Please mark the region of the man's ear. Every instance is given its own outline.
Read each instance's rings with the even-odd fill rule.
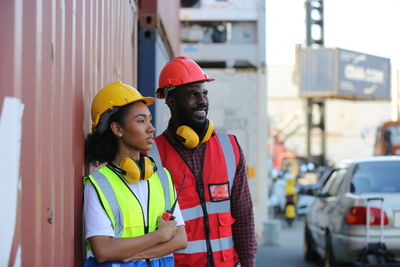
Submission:
[[[176,102],[174,98],[170,96],[167,96],[166,100],[165,100],[167,105],[170,109],[172,111],[174,109],[175,105]]]
[[[111,122],[110,127],[114,135],[116,135],[118,137],[122,137],[122,128],[118,123],[114,121],[115,122]]]

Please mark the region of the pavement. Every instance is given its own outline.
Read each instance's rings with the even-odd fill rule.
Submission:
[[[309,263],[304,261],[303,246],[303,240],[304,222],[303,218],[297,218],[291,227],[287,226],[285,221],[281,220],[281,230],[276,231],[273,233],[273,237],[277,237],[278,241],[276,245],[266,245],[259,241],[259,243],[256,260],[256,267],[272,266],[275,267],[315,267],[319,266],[318,263]],[[275,243],[275,239],[272,243]]]

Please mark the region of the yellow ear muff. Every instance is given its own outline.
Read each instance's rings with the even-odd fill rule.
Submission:
[[[149,157],[145,157],[141,155],[141,157],[138,164],[131,158],[125,158],[121,160],[120,164],[120,168],[124,171],[126,172],[124,176],[124,178],[127,182],[132,184],[137,182],[141,179],[147,180],[151,178],[156,169],[154,161]]]
[[[155,163],[148,157],[144,157],[144,161],[142,170],[144,175],[143,174],[143,179],[146,180],[150,179],[154,173],[155,171]]]
[[[188,126],[184,125],[180,126],[176,131],[176,134],[178,138],[184,146],[190,149],[192,149],[196,147],[201,143],[205,143],[206,142],[210,139],[213,134],[214,130],[214,126],[213,121],[209,120],[208,119],[204,135],[200,141],[200,139],[198,135],[193,129]]]
[[[190,149],[192,149],[198,146],[199,142],[199,138],[197,134],[193,129],[188,126],[184,125],[181,125],[176,131],[176,133],[182,144],[186,147]]]
[[[129,158],[125,158],[121,160],[120,164],[120,168],[124,170],[126,173],[124,176],[125,180],[129,183],[135,183],[139,181],[141,176],[141,172],[139,166],[135,163],[133,159]]]
[[[211,137],[214,131],[214,125],[212,120],[208,120],[208,123],[206,131],[202,140],[200,143],[204,143],[208,141]]]

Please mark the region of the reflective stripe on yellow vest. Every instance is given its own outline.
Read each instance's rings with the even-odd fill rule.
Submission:
[[[101,203],[110,219],[116,237],[135,237],[143,235],[148,232],[154,232],[157,228],[157,219],[167,208],[171,206],[175,199],[171,176],[167,170],[160,168],[148,181],[149,194],[148,211],[148,230],[145,229],[143,210],[137,198],[131,191],[125,181],[112,170],[109,167],[105,166],[92,174],[85,177],[84,184],[90,181],[96,189]],[[165,175],[158,175],[163,171]],[[169,194],[164,194],[166,190]],[[166,189],[164,191],[164,184]]]

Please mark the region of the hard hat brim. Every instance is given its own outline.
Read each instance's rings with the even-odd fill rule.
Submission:
[[[121,107],[134,102],[141,101],[148,106],[155,102],[155,97],[146,97],[142,96],[140,92],[130,85],[124,83],[120,81],[116,81],[109,84],[103,88],[97,93],[92,102],[91,112],[92,122],[92,129],[95,129],[100,120],[101,116],[106,112],[112,110],[117,107]]]
[[[210,82],[216,80],[213,78],[205,78],[207,79],[203,79],[183,84],[170,84],[175,87],[188,84],[200,82]],[[165,89],[165,87],[161,87],[163,88],[157,88],[155,95],[156,95],[156,98],[160,99],[164,99],[166,97],[164,93]]]
[[[144,101],[147,106],[151,105],[155,102],[155,98],[153,97],[144,97],[140,99],[139,99],[133,102],[142,101]]]
[[[152,105],[155,101],[156,99],[153,97],[142,97],[140,98],[139,98],[134,101],[128,103],[125,105],[131,104],[136,102],[140,102],[143,101],[146,105],[147,106]],[[95,130],[97,127],[100,121],[101,116],[102,115],[98,116],[92,124],[92,130]],[[114,107],[122,107],[118,105],[117,105]],[[108,109],[108,111],[110,110],[112,109]]]

